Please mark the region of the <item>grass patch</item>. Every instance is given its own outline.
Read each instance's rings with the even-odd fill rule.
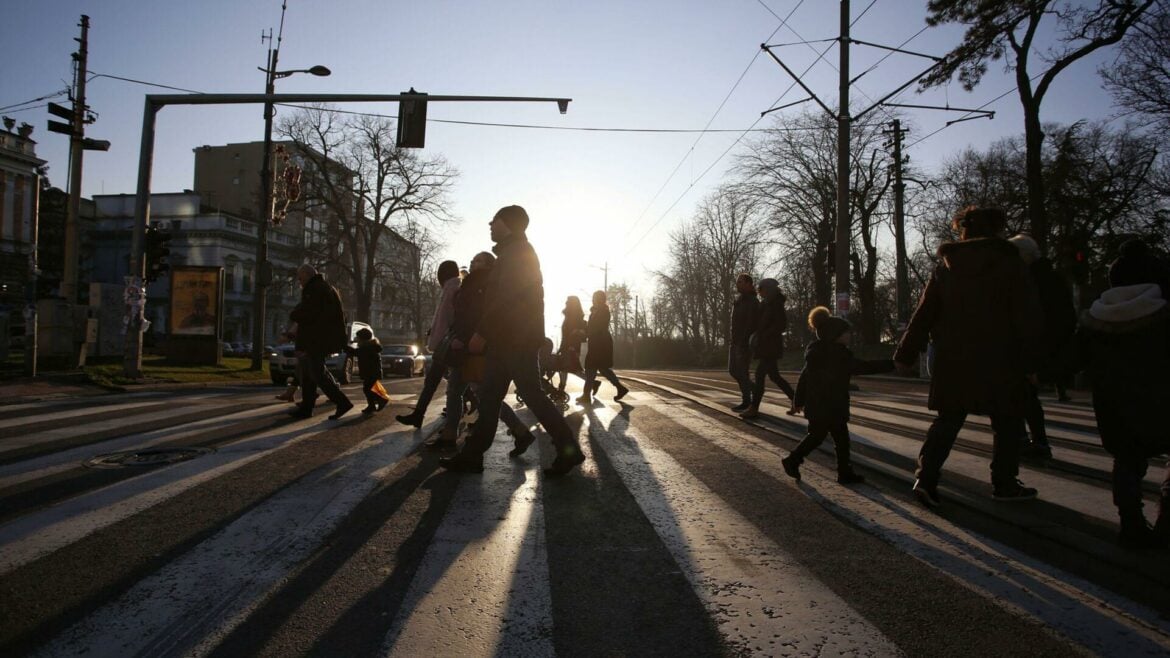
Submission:
[[[250,370],[251,361],[247,358],[224,357],[220,365],[192,366],[175,364],[160,356],[144,356],[142,369],[145,382],[152,383],[178,383],[189,382],[212,383],[236,383],[269,380],[267,367],[257,370]],[[87,377],[94,383],[99,385],[114,386],[141,383],[143,381],[124,378],[122,362],[119,358],[116,362],[90,364],[83,369]]]

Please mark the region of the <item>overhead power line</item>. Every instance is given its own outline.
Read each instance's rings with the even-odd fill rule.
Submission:
[[[23,106],[67,95],[71,92],[66,88],[55,92],[22,102],[0,107],[0,111],[6,111]]]

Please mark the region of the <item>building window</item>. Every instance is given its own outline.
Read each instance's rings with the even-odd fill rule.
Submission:
[[[252,288],[253,270],[250,266],[244,269],[243,278],[243,291],[247,293],[252,292]]]

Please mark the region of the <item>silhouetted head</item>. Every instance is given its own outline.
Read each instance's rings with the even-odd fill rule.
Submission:
[[[851,327],[850,323],[842,318],[833,316],[829,309],[823,306],[818,306],[811,310],[808,316],[808,327],[813,330],[819,341],[848,343]]]
[[[755,290],[753,277],[746,273],[740,273],[736,280],[736,288],[739,293],[750,294]]]
[[[478,252],[471,260],[470,269],[471,272],[476,272],[486,270],[490,270],[494,265],[495,261],[495,257],[491,252]]]
[[[490,224],[492,241],[497,243],[510,235],[518,233],[523,234],[526,230],[529,223],[529,218],[525,209],[517,205],[510,205],[502,208],[496,213]]]
[[[316,268],[309,264],[303,264],[297,268],[296,277],[298,282],[302,287],[317,274]]]
[[[362,328],[355,334],[357,339],[363,341],[368,341],[374,337],[370,329]]]
[[[1119,251],[1119,257],[1110,265],[1108,274],[1111,287],[1117,287],[1147,283],[1157,283],[1164,287],[1167,275],[1165,265],[1158,260],[1145,242],[1139,239],[1131,239],[1122,244]]]
[[[563,315],[583,315],[583,309],[579,297],[574,295],[570,295],[566,299]]]
[[[459,268],[456,262],[451,260],[447,260],[440,263],[438,267],[437,274],[438,281],[441,286],[449,280],[459,275]]]
[[[778,281],[772,278],[763,278],[757,284],[757,290],[760,296],[765,299],[771,299],[775,297],[779,294],[779,285]]]
[[[987,207],[980,207],[972,205],[964,208],[955,215],[952,221],[952,228],[959,233],[960,240],[964,240],[1002,236],[1006,228],[1006,215],[1002,209]]]
[[[1020,233],[1008,239],[1019,250],[1021,257],[1026,264],[1030,265],[1041,257],[1041,253],[1038,245],[1032,237],[1024,233]]]
[[[595,307],[607,306],[607,296],[605,292],[606,291],[598,290],[593,293],[592,298],[592,305]]]

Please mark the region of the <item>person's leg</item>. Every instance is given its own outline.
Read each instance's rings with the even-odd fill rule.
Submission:
[[[549,474],[561,475],[584,460],[575,436],[561,413],[541,389],[535,355],[521,352],[510,355],[510,369],[518,393],[523,395],[529,407],[551,438],[556,456]]]
[[[447,370],[445,360],[441,358],[433,358],[430,370],[426,374],[424,381],[424,385],[415,406],[414,413],[420,416],[424,415],[436,390]]]
[[[1025,410],[1025,419],[1030,438],[1030,444],[1047,450],[1049,446],[1046,432],[1044,411],[1040,400],[1038,387],[1028,384],[1029,396]]]
[[[846,422],[831,426],[830,433],[834,442],[837,464],[838,482],[842,484],[855,484],[864,482],[864,478],[854,471],[851,460],[851,442]]]
[[[375,377],[370,377],[366,378],[363,378],[362,385],[364,395],[368,405],[367,409],[376,410],[382,400],[381,397],[374,393],[373,388],[375,383],[380,380]]]
[[[463,413],[463,403],[467,385],[463,379],[461,367],[456,366],[449,369],[445,404],[446,402],[445,427],[453,436],[458,430],[458,426]]]
[[[328,370],[325,364],[325,355],[312,355],[316,375],[315,379],[318,387],[338,408],[337,417],[346,411],[354,405],[341,390],[336,380]]]
[[[751,407],[757,410],[762,401],[766,380],[768,367],[768,359],[760,359],[757,365],[755,372],[752,388]]]
[[[1148,460],[1138,455],[1119,454],[1114,456],[1112,479],[1113,501],[1118,510],[1120,526],[1118,540],[1121,545],[1131,548],[1149,548],[1165,546],[1165,538],[1161,536],[1161,527],[1156,532],[1144,517],[1142,483],[1148,467]]]
[[[568,370],[561,370],[558,372],[559,380],[557,387],[557,391],[564,392],[567,381],[568,374]]]
[[[318,373],[326,370],[323,356],[319,357],[310,354],[306,354],[299,359],[299,364],[302,369],[301,374],[302,398],[301,409],[307,412],[311,412],[315,405],[318,394],[318,379],[322,376]]]
[[[795,392],[791,385],[780,375],[778,364],[778,359],[768,359],[768,365],[767,374],[780,390],[784,392],[787,397],[791,400],[795,397]]]
[[[807,428],[807,434],[790,454],[789,459],[793,460],[796,465],[800,465],[809,455],[819,447],[829,433],[830,427],[826,423],[809,420]]]
[[[595,368],[586,368],[585,373],[583,391],[582,395],[578,398],[578,402],[585,404],[589,404],[591,401],[593,391],[596,383],[597,369]]]
[[[940,411],[928,430],[918,458],[918,463],[915,475],[921,484],[933,490],[938,484],[942,467],[948,457],[967,414],[961,411]]]
[[[742,411],[751,405],[752,395],[752,387],[749,373],[750,359],[747,349],[740,346],[729,346],[728,363],[728,371],[739,387],[742,398],[741,404],[732,409]]]
[[[991,425],[993,433],[993,454],[990,467],[992,481],[997,489],[1002,486],[1013,487],[1017,486],[1017,477],[1019,473],[1019,460],[1025,428],[1024,418],[1016,415],[990,414]]]
[[[470,433],[462,449],[455,459],[465,458],[477,462],[482,470],[482,454],[488,450],[493,442],[499,420],[500,407],[511,383],[511,370],[506,359],[489,353],[486,359],[484,376],[478,390],[479,402],[479,416]]]

